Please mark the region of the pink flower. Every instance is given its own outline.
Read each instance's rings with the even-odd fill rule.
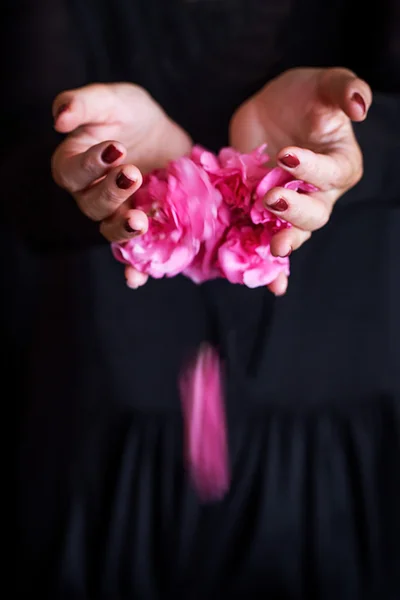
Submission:
[[[232,217],[241,216],[243,212],[248,215],[252,199],[252,195],[258,183],[268,171],[265,165],[269,158],[265,153],[266,144],[248,154],[243,154],[231,148],[223,148],[217,157],[198,146],[193,149],[191,158],[207,172],[213,184],[221,193],[225,202],[233,212]]]
[[[270,243],[272,235],[275,231],[276,223],[272,220],[270,224],[261,225],[247,224],[232,227],[227,234],[226,240],[219,249],[218,256],[219,266],[224,276],[232,283],[244,284],[248,287],[253,288],[267,285],[276,279],[278,275],[282,272],[289,276],[289,258],[274,257],[270,252]]]
[[[279,167],[277,167],[270,170],[257,185],[255,192],[255,201],[250,213],[251,219],[255,224],[267,223],[272,220],[276,220],[276,225],[280,228],[284,226],[289,227],[285,222],[277,218],[268,210],[264,204],[264,197],[268,191],[276,187],[282,187],[304,193],[317,191],[317,189],[312,185],[299,180],[293,180],[291,175]]]
[[[220,192],[213,187],[204,171],[188,158],[184,157],[172,162],[166,170],[158,171],[147,177],[142,187],[133,197],[135,207],[144,211],[149,217],[149,229],[146,234],[122,243],[112,245],[114,256],[122,262],[132,265],[137,270],[158,279],[164,276],[172,277],[180,273],[189,266],[199,251],[202,242],[214,238],[218,208],[222,200]]]
[[[218,173],[221,167],[221,166],[216,155],[199,145],[195,145],[192,149],[190,156],[190,159],[203,169],[210,174]]]
[[[219,246],[219,239],[212,239],[202,244],[198,253],[193,260],[183,271],[183,275],[191,279],[194,283],[199,284],[221,277],[221,272],[217,265],[216,258]]]
[[[249,153],[241,153],[234,149],[229,147],[221,149],[218,155],[219,161],[223,169],[237,169],[241,171],[243,176],[243,180],[251,186],[254,187],[269,170],[266,166],[269,160],[269,156],[265,153],[268,144],[264,144]]]
[[[218,215],[215,224],[214,236],[208,240],[203,242],[198,253],[191,263],[183,272],[183,274],[197,284],[217,278],[222,277],[221,271],[218,265],[218,251],[225,238],[226,233],[230,225],[231,214],[228,208],[225,204],[221,204],[218,210]]]
[[[222,378],[221,367],[218,354],[212,346],[205,344],[199,350],[193,363],[183,372],[179,383],[185,429],[185,456],[192,480],[201,498],[205,501],[219,500],[227,491],[230,483],[226,423],[224,408]]]
[[[112,246],[114,256],[122,262],[130,264],[140,273],[157,278],[165,276],[171,277],[182,273],[197,284],[219,277],[224,277],[234,283],[241,283],[251,287],[269,284],[280,272],[289,273],[289,259],[274,258],[270,252],[270,243],[272,235],[292,225],[275,216],[264,205],[264,196],[273,187],[282,187],[305,193],[315,191],[315,187],[299,180],[293,180],[291,175],[279,167],[270,169],[265,164],[269,160],[264,145],[250,153],[243,154],[231,148],[223,148],[217,156],[199,146],[194,147],[190,156],[171,162],[166,169],[157,170],[146,176],[142,187],[133,197],[135,207],[144,210],[149,217],[149,231],[142,236]]]

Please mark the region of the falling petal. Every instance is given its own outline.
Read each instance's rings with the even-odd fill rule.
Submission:
[[[195,359],[183,373],[180,382],[180,387],[185,430],[185,455],[190,474],[196,490],[203,501],[211,501],[221,499],[229,488],[230,478],[228,460],[227,433],[224,406],[221,363],[217,352],[210,344],[203,344],[196,355]]]

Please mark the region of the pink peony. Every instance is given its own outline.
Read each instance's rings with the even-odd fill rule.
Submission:
[[[214,238],[218,208],[222,200],[220,192],[213,187],[204,171],[186,156],[171,163],[165,171],[158,171],[147,178],[138,192],[133,196],[135,208],[143,210],[149,217],[149,229],[146,234],[122,243],[112,245],[113,254],[120,261],[131,265],[139,271],[158,279],[164,276],[172,277],[180,273],[189,266],[199,251],[202,242]]]
[[[237,169],[241,171],[243,179],[248,185],[254,188],[260,180],[269,170],[266,166],[269,160],[269,156],[265,153],[268,144],[264,144],[249,153],[242,153],[232,148],[222,148],[218,155],[219,161],[223,169]]]
[[[218,251],[225,238],[226,234],[230,225],[230,219],[231,215],[229,209],[225,204],[221,204],[218,209],[218,215],[215,224],[214,236],[207,241],[203,242],[197,255],[192,262],[183,272],[183,274],[197,284],[221,277],[223,277],[218,265]]]
[[[200,348],[194,361],[183,373],[179,381],[185,429],[185,455],[190,474],[199,495],[203,500],[208,501],[220,499],[228,490],[230,481],[226,424],[223,397],[222,375],[220,362],[218,354],[210,345],[204,344]]]
[[[270,252],[270,243],[272,235],[275,231],[275,224],[272,220],[271,224],[261,225],[245,224],[232,227],[227,234],[226,240],[219,249],[218,254],[219,266],[224,276],[232,283],[244,284],[250,288],[268,285],[282,272],[289,276],[289,258],[274,257]]]
[[[217,173],[222,168],[216,155],[201,146],[195,145],[192,149],[190,156],[190,159],[196,164],[206,171],[210,175]]]
[[[157,170],[146,177],[142,187],[133,197],[135,207],[143,210],[149,217],[149,229],[147,233],[126,242],[112,245],[113,254],[119,261],[132,265],[138,272],[157,278],[165,276],[172,277],[182,273],[197,284],[223,276],[232,282],[254,287],[269,284],[280,272],[289,273],[289,259],[274,258],[270,252],[271,236],[291,225],[274,215],[264,204],[264,195],[274,187],[283,187],[305,193],[316,191],[315,187],[298,180],[293,180],[291,175],[279,167],[270,168],[265,165],[269,159],[262,145],[251,153],[243,154],[231,148],[223,148],[217,156],[199,146],[194,147],[189,157],[184,157],[170,163],[166,169]]]
[[[243,154],[231,148],[223,148],[218,155],[218,157],[198,146],[194,147],[191,158],[207,172],[213,185],[220,191],[226,204],[240,217],[243,212],[247,214],[249,212],[253,193],[260,180],[269,172],[265,165],[269,158],[265,153],[266,144],[248,154]]]

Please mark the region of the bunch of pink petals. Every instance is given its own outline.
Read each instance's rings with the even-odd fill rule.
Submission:
[[[172,162],[164,169],[158,170],[146,176],[142,186],[132,198],[132,207],[143,210],[149,217],[149,229],[145,234],[125,242],[112,244],[113,255],[120,261],[153,278],[170,277],[183,274],[196,283],[201,283],[211,279],[224,278],[233,283],[243,284],[251,288],[268,285],[281,273],[289,274],[289,259],[272,256],[270,249],[271,237],[278,231],[291,225],[278,218],[265,208],[263,199],[267,191],[277,186],[305,192],[312,191],[312,186],[292,178],[284,169],[267,167],[268,158],[263,145],[247,155],[230,148],[224,148],[216,155],[198,146],[194,147],[190,156],[180,158]]]

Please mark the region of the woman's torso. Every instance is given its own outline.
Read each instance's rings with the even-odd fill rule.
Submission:
[[[256,595],[257,590],[284,598],[367,598],[368,585],[381,587],[386,580],[393,587],[399,552],[393,539],[399,528],[394,505],[400,485],[392,461],[399,457],[400,349],[400,279],[396,257],[400,255],[400,213],[396,208],[338,204],[330,223],[293,256],[289,290],[286,298],[275,300],[267,290],[251,290],[217,281],[199,288],[183,278],[151,282],[138,292],[126,289],[122,269],[105,246],[51,253],[41,260],[42,278],[32,340],[25,416],[21,428],[21,546],[27,581],[32,588],[57,590],[58,598],[157,598],[173,594],[187,598]],[[65,76],[58,71],[47,93],[97,80],[134,80],[146,87],[172,116],[188,129],[196,141],[214,149],[227,143],[228,118],[236,106],[273,76],[291,65],[343,65],[349,45],[344,3],[225,1],[213,0],[157,2],[88,2],[70,4],[72,55],[65,46]],[[181,421],[176,379],[188,352],[209,337],[220,344],[230,369],[228,407],[234,480],[231,495],[221,506],[201,508],[184,474],[181,455]],[[45,10],[47,39],[60,39],[51,6]],[[99,22],[92,18],[93,10],[103,12]]]

